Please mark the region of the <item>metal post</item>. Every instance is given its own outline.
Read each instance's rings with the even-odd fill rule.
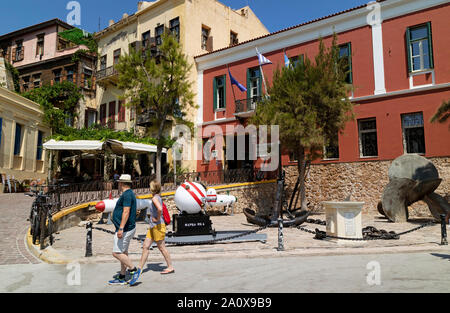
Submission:
[[[446,222],[446,215],[444,214],[442,214],[440,215],[441,219],[441,245],[448,245],[447,237]]]
[[[87,233],[86,244],[86,252],[85,257],[92,257],[92,222],[90,222],[86,224]]]
[[[278,246],[277,251],[282,251],[286,250],[284,248],[283,237],[284,239],[283,232],[283,220],[280,216],[278,219]]]

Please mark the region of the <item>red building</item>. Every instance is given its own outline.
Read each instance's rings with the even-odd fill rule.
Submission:
[[[277,67],[284,67],[284,52],[290,58],[306,56],[313,59],[318,50],[318,39],[323,38],[326,45],[331,45],[333,32],[337,33],[342,57],[348,57],[351,73],[347,79],[354,86],[351,100],[354,104],[355,120],[348,123],[343,133],[339,135],[339,146],[325,148],[325,157],[316,163],[338,163],[391,160],[405,153],[418,153],[426,157],[450,157],[450,133],[447,125],[430,123],[430,120],[444,100],[450,100],[450,37],[448,33],[450,26],[450,4],[443,0],[384,0],[351,9],[283,30],[230,47],[196,57],[199,84],[197,126],[203,130],[209,125],[217,125],[226,133],[227,125],[246,125],[248,116],[252,116],[258,98],[264,94],[264,88],[255,47],[274,64],[262,67],[267,84],[271,85],[273,73]],[[252,165],[258,167],[260,162],[251,161],[246,150],[246,160],[230,161],[225,158],[216,162],[198,161],[198,171],[210,171],[225,168],[237,168]],[[242,92],[234,86],[234,97],[227,66],[235,79],[248,88],[246,92]],[[283,165],[296,164],[287,151],[283,156]],[[204,141],[212,134],[203,134]]]

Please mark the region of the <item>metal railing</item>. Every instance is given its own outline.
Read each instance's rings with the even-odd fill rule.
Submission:
[[[99,80],[112,76],[113,76],[118,74],[117,70],[113,67],[115,66],[111,66],[104,69],[98,70],[96,76],[98,81]]]
[[[236,108],[235,113],[242,113],[254,111],[256,108],[257,103],[261,101],[262,97],[260,96],[256,96],[258,97],[248,98],[249,99],[236,100],[235,105]]]
[[[170,174],[163,176],[161,180],[162,192],[172,192],[176,190],[179,185],[186,181],[196,182],[201,183],[207,187],[229,184],[262,181],[276,179],[277,175],[277,171],[264,172],[257,169],[249,168],[251,169],[236,169],[202,172],[190,172],[176,175]],[[105,181],[93,181],[89,182],[61,185],[52,189],[50,192],[52,200],[59,205],[51,209],[53,214],[63,209],[80,204],[97,201],[110,198],[116,198],[119,196],[118,183],[113,181],[103,182]],[[155,179],[155,175],[150,176],[135,178],[131,187],[136,195],[145,195],[150,194],[150,182]]]

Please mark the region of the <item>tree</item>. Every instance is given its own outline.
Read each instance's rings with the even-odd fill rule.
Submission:
[[[143,109],[153,113],[151,120],[152,126],[149,130],[157,133],[153,136],[157,139],[157,180],[161,183],[161,161],[162,149],[169,146],[170,139],[164,136],[164,130],[169,118],[182,123],[187,108],[194,106],[194,95],[191,90],[192,84],[188,79],[191,66],[177,41],[172,35],[164,34],[156,55],[152,55],[150,48],[145,51],[130,49],[130,53],[122,55],[115,67],[119,75],[117,88],[126,90],[122,98],[128,100],[128,105]]]
[[[450,100],[446,101],[444,101],[434,116],[432,117],[431,122],[433,123],[437,122],[441,123],[445,123],[450,117]],[[450,124],[449,126],[449,131],[450,129]]]
[[[44,113],[43,122],[52,130],[52,134],[59,134],[63,132],[66,127],[65,119],[73,117],[75,108],[80,100],[84,96],[80,93],[80,89],[72,82],[65,81],[52,85],[46,85],[21,94],[25,97],[39,104]]]
[[[303,62],[298,62],[293,66],[275,70],[273,84],[268,90],[269,96],[257,105],[256,115],[252,118],[252,123],[259,125],[279,125],[280,139],[283,149],[287,149],[295,153],[298,159],[298,170],[300,186],[301,209],[306,210],[305,176],[307,161],[311,161],[319,157],[323,152],[323,147],[332,144],[337,144],[337,134],[343,130],[346,122],[353,118],[352,105],[348,97],[350,88],[345,81],[349,66],[344,59],[340,59],[336,36],[335,34],[331,48],[326,48],[321,38],[319,45],[319,51],[314,62],[305,57]]]

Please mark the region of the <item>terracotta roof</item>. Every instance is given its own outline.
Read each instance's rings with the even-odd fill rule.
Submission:
[[[71,29],[75,28],[75,27],[57,18],[50,20],[37,24],[17,30],[14,31],[0,36],[0,41],[11,38],[23,35],[24,34],[44,28],[45,28],[52,25],[60,25],[66,28]]]
[[[363,8],[367,6],[367,4],[364,4],[359,6],[349,9],[336,13],[326,16],[319,18],[306,22],[293,26],[277,31],[258,37],[242,42],[238,44],[222,48],[222,49],[215,50],[211,52],[205,53],[194,57],[195,59],[222,51],[251,42],[264,38],[272,36],[281,33],[294,29],[310,24],[323,20],[336,16],[343,14]],[[375,2],[384,2],[389,0],[378,0]]]

